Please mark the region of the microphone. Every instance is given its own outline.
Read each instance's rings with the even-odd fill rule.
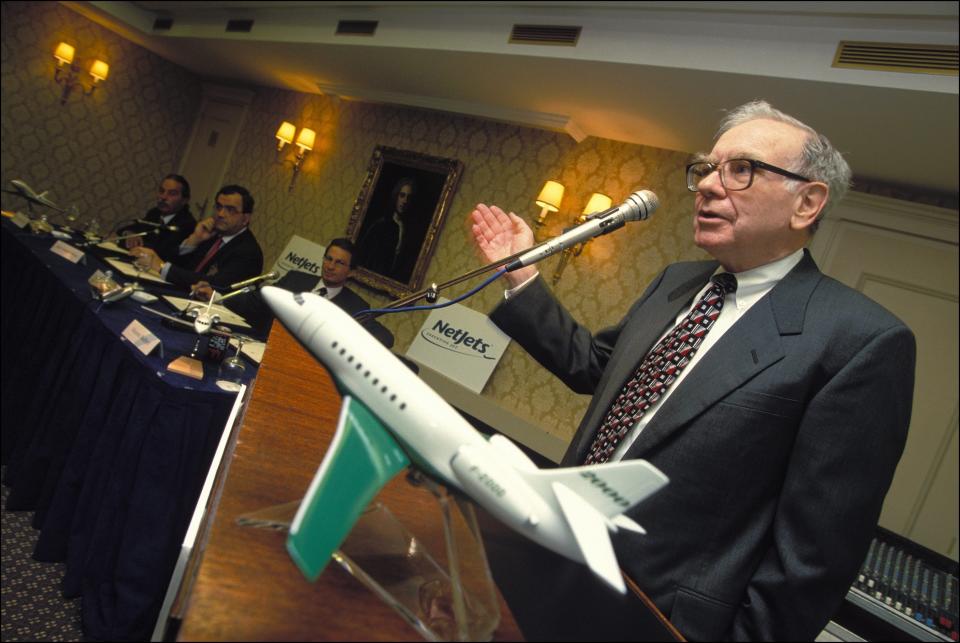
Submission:
[[[224,301],[233,297],[255,291],[257,289],[251,285],[250,286],[246,286],[238,290],[234,290],[226,294],[222,295],[217,295],[214,299],[214,304],[219,304]]]
[[[230,285],[230,289],[233,290],[241,288],[255,283],[259,281],[273,279],[277,278],[278,274],[277,272],[271,272],[241,281]]]
[[[659,205],[658,197],[650,190],[640,190],[632,194],[621,204],[613,208],[588,216],[587,221],[554,238],[547,241],[533,248],[506,266],[505,270],[509,272],[530,265],[556,253],[590,239],[619,229],[629,221],[646,220]]]
[[[156,228],[163,229],[174,232],[178,231],[179,228],[176,225],[159,223],[150,221],[145,219],[136,219],[135,221],[138,223]]]

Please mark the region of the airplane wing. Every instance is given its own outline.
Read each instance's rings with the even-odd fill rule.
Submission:
[[[287,550],[296,564],[308,579],[315,580],[326,566],[335,550],[339,547],[374,496],[395,474],[409,465],[409,459],[386,428],[364,404],[345,394],[335,436],[294,518],[287,541]]]

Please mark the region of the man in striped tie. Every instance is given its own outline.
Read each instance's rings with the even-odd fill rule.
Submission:
[[[686,172],[687,188],[695,193],[694,242],[715,260],[669,264],[634,302],[623,302],[627,313],[616,326],[594,333],[580,325],[556,299],[531,266],[509,273],[507,297],[491,315],[492,320],[573,390],[594,395],[564,458],[563,465],[645,458],[670,477],[670,484],[630,513],[649,534],[616,533],[617,555],[626,572],[689,640],[813,640],[837,610],[864,559],[905,441],[911,413],[915,360],[915,338],[905,324],[870,299],[821,273],[805,247],[830,204],[839,200],[850,183],[850,167],[828,140],[810,127],[760,100],[738,107],[723,121],[712,151],[695,157]],[[472,214],[474,238],[484,259],[491,262],[529,247],[534,239],[529,226],[514,214],[480,204]],[[553,593],[581,596],[592,591],[581,586],[556,584]]]

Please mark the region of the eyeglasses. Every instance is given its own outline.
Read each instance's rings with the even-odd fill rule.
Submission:
[[[688,191],[697,192],[699,183],[714,171],[718,170],[721,183],[726,190],[733,191],[745,190],[751,186],[756,169],[758,168],[779,174],[785,177],[805,182],[812,182],[808,178],[761,161],[750,159],[731,159],[718,164],[706,162],[697,162],[686,165],[686,179]]]

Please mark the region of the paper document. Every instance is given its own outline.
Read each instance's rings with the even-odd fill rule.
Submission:
[[[105,258],[105,261],[112,267],[119,271],[126,276],[133,277],[139,280],[143,280],[166,284],[170,284],[160,277],[158,273],[150,271],[141,271],[131,264],[114,258]]]
[[[121,247],[114,242],[110,241],[105,241],[98,244],[97,243],[97,247],[113,252],[122,254],[126,255],[130,255],[129,251]]]
[[[242,317],[222,306],[215,304],[210,309],[212,314],[217,315],[220,319],[220,323],[249,329],[251,326]],[[205,310],[207,303],[196,300],[167,295],[163,295],[166,300],[178,310],[183,311],[192,306],[198,306]]]
[[[241,351],[256,363],[259,364],[261,363],[266,345],[265,342],[253,341],[255,342],[244,342]],[[230,339],[230,345],[235,349],[239,342],[235,339]]]

